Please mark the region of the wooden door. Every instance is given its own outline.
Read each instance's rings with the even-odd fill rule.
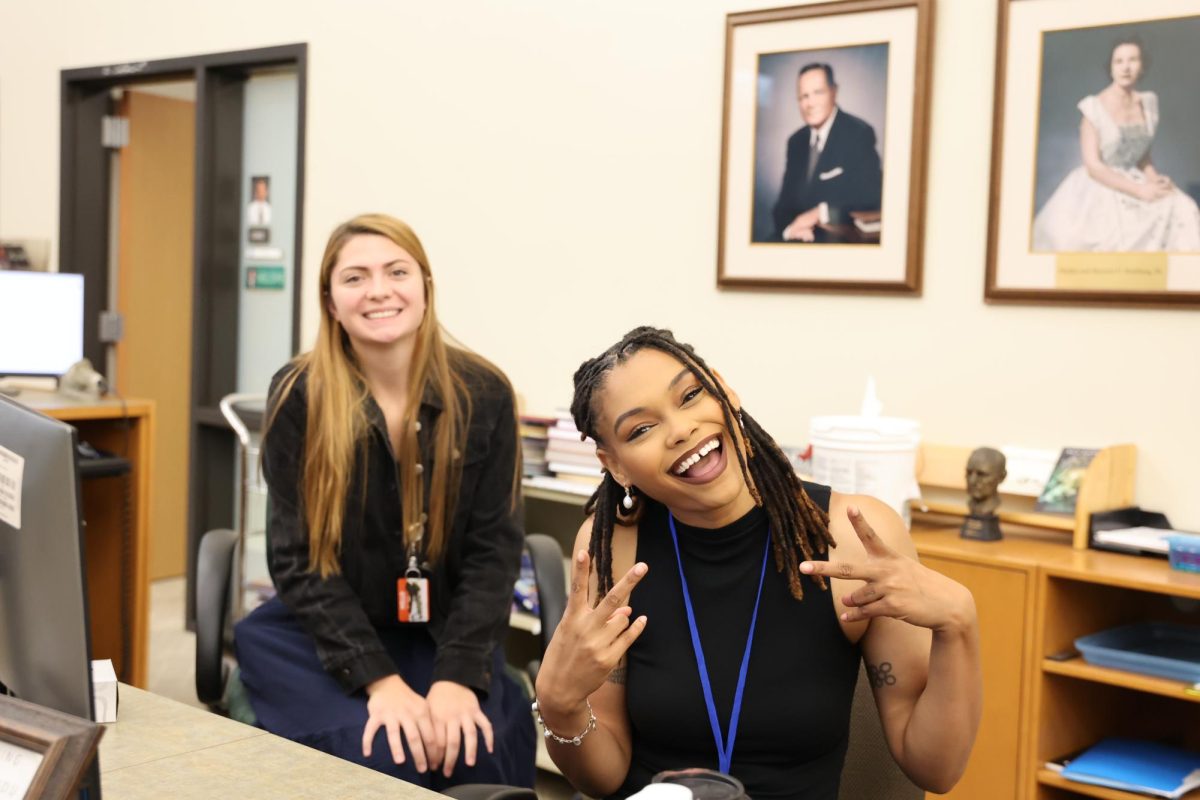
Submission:
[[[150,579],[182,575],[186,567],[193,291],[193,242],[195,102],[131,90],[124,93],[122,115],[129,119],[129,142],[119,157],[117,306],[124,319],[124,337],[116,348],[116,383],[122,395],[154,400],[156,407],[152,464],[154,489],[150,502],[148,573]]]

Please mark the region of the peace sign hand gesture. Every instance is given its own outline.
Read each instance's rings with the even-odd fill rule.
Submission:
[[[841,615],[842,621],[853,622],[879,617],[892,617],[936,632],[961,627],[974,617],[973,598],[965,587],[893,549],[874,530],[856,506],[848,506],[847,516],[865,550],[865,557],[856,559],[803,562],[799,567],[803,573],[847,580],[863,581],[864,585],[842,598],[848,610]]]
[[[615,585],[594,609],[588,605],[589,555],[581,549],[573,560],[569,595],[563,616],[548,647],[538,673],[536,691],[542,711],[566,713],[583,707],[587,697],[600,688],[629,648],[645,628],[646,616],[630,621],[631,609],[628,602],[632,590],[649,569],[645,563],[636,563]]]

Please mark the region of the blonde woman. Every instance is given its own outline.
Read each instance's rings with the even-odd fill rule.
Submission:
[[[533,785],[534,733],[519,688],[504,674],[502,649],[523,537],[518,491],[517,431],[512,391],[506,377],[486,360],[446,343],[434,309],[434,282],[423,246],[407,224],[383,215],[364,215],[339,226],[329,238],[320,269],[320,327],[316,346],[281,369],[272,382],[262,464],[270,491],[269,564],[278,595],[239,623],[235,639],[242,677],[260,724],[272,732],[433,789],[464,782]]]

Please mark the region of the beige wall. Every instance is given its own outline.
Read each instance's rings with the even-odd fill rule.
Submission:
[[[10,32],[0,53],[0,234],[55,237],[57,231],[58,87],[60,69],[294,42],[310,43],[305,270],[311,275],[328,230],[359,210],[382,209],[409,219],[425,240],[439,280],[442,317],[453,332],[506,369],[533,409],[548,410],[568,402],[573,368],[636,323],[672,326],[725,374],[760,420],[785,443],[803,442],[810,415],[855,411],[867,373],[876,375],[886,412],[921,419],[927,440],[961,444],[1092,445],[1132,440],[1139,448],[1138,498],[1144,506],[1167,511],[1178,526],[1200,529],[1197,483],[1200,312],[987,306],[982,301],[994,60],[995,0],[940,0],[936,19],[924,297],[918,299],[718,292],[714,264],[725,13],[752,7],[742,0],[494,2],[209,2],[200,7],[136,0],[107,3],[0,2],[0,29]],[[304,341],[316,331],[312,286],[305,286]]]

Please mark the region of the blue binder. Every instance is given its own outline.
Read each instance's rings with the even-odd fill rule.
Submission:
[[[1120,738],[1106,738],[1070,761],[1062,771],[1062,776],[1075,781],[1168,798],[1177,798],[1200,785],[1200,753],[1146,741]]]

